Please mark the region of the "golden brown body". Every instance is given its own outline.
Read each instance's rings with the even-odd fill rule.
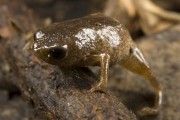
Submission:
[[[109,65],[118,64],[132,71],[133,72],[141,75],[148,79],[154,88],[156,92],[156,100],[154,108],[144,108],[142,112],[145,114],[156,114],[161,103],[162,95],[161,89],[159,84],[156,79],[151,72],[150,68],[148,64],[140,51],[132,40],[126,28],[121,24],[119,22],[100,14],[96,14],[73,20],[60,23],[53,24],[46,28],[38,31],[35,35],[35,40],[33,45],[33,49],[35,53],[38,57],[51,64],[58,65],[61,67],[77,67],[99,65],[101,66],[101,72],[100,83],[91,89],[91,91],[101,90],[106,92],[106,87],[108,75]]]

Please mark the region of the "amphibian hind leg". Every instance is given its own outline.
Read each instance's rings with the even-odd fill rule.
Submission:
[[[147,78],[152,86],[155,90],[156,94],[155,103],[153,108],[147,107],[143,108],[140,112],[140,115],[144,116],[147,115],[155,115],[159,113],[159,110],[162,103],[162,92],[161,87],[159,83],[156,79],[152,74],[153,73],[149,73],[147,76]]]
[[[99,90],[105,92],[106,92],[106,90],[108,75],[109,68],[110,56],[108,54],[104,53],[103,54],[97,55],[95,55],[96,59],[98,59],[100,62],[101,68],[101,72],[100,81],[96,86],[92,87],[93,88],[89,91],[93,92]]]
[[[126,58],[123,59],[120,64],[121,65],[131,71],[138,74],[143,76],[144,77],[148,80],[149,80],[150,83],[153,88],[154,88],[156,97],[154,106],[152,108],[148,107],[143,108],[140,112],[142,116],[143,115],[155,115],[159,113],[159,111],[162,101],[162,92],[160,84],[157,80],[152,73],[152,72],[149,65],[145,59],[143,55],[140,50],[136,47],[130,49],[131,51],[128,57],[127,55]]]

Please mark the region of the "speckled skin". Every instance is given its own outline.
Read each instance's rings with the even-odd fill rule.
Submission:
[[[132,40],[127,29],[121,24],[115,20],[100,14],[92,15],[77,19],[60,23],[55,23],[44,29],[39,30],[35,34],[33,46],[33,50],[36,56],[47,62],[51,64],[57,65],[61,67],[80,67],[97,65],[101,65],[101,72],[100,83],[92,88],[91,91],[101,90],[102,91],[106,91],[106,85],[107,83],[109,66],[114,64],[118,64],[132,71],[133,72],[141,75],[148,79],[150,83],[154,88],[156,92],[156,97],[155,106],[152,108],[147,107],[142,110],[143,115],[153,115],[158,113],[158,110],[162,100],[162,93],[161,88],[158,82],[152,73],[148,64],[144,58],[143,55]]]
[[[87,59],[93,55],[98,55],[105,52],[111,56],[111,60],[110,62],[111,64],[119,62],[125,56],[129,54],[130,44],[132,42],[129,34],[126,28],[121,24],[119,22],[112,19],[104,16],[102,15],[92,15],[87,17],[86,17],[69,21],[61,23],[57,23],[53,24],[47,28],[45,29],[40,30],[41,32],[45,34],[42,38],[37,41],[37,47],[42,48],[43,52],[37,54],[43,54],[47,50],[42,47],[45,45],[48,47],[56,45],[59,46],[68,45],[68,56],[65,58],[61,60],[57,60],[57,61],[50,58],[48,60],[47,53],[44,57],[44,55],[40,55],[42,59],[49,63],[67,67],[70,66],[70,67],[75,66],[84,66],[93,65],[94,61]],[[115,37],[116,40],[113,45],[113,41]],[[102,40],[101,36],[105,36]],[[87,41],[85,40],[88,39]],[[120,44],[115,44],[118,43]]]

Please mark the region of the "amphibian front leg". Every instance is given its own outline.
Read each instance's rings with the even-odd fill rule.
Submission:
[[[96,60],[98,60],[100,63],[101,67],[101,71],[100,82],[89,91],[93,92],[99,90],[105,92],[106,92],[106,90],[108,75],[109,68],[110,56],[108,54],[104,53],[103,54],[97,55],[94,56]]]

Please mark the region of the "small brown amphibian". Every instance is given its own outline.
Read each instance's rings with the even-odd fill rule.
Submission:
[[[60,66],[61,67],[77,67],[92,66],[97,65],[101,66],[101,73],[100,80],[99,84],[92,88],[91,91],[101,90],[102,91],[106,91],[106,87],[107,83],[109,66],[114,64],[118,64],[124,67],[133,72],[141,75],[148,79],[150,83],[155,90],[156,94],[156,99],[155,104],[153,108],[147,107],[143,108],[141,112],[145,115],[153,115],[158,113],[162,100],[162,93],[160,85],[156,79],[153,75],[148,64],[144,58],[143,55],[132,40],[127,29],[121,24],[117,21],[103,15],[99,14],[96,14],[60,23],[55,23],[44,29],[37,31],[35,34],[33,46],[33,50],[36,56],[40,58],[48,63]]]

